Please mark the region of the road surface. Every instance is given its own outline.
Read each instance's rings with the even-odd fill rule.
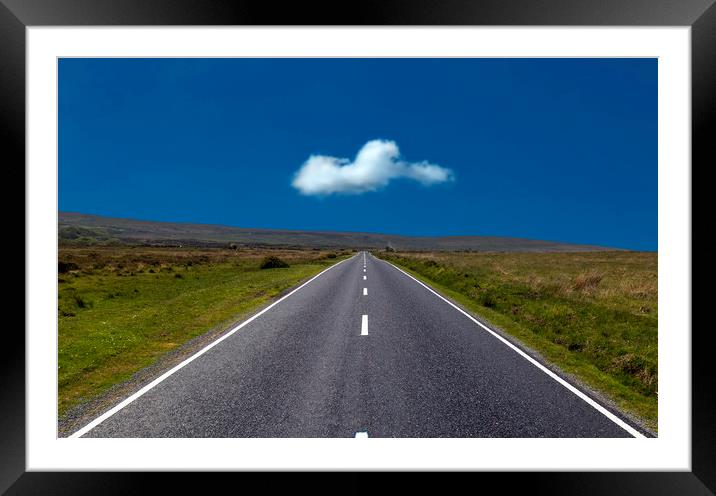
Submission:
[[[639,432],[487,330],[424,285],[388,263],[363,252],[328,269],[218,343],[75,433],[75,437],[540,437],[631,437]]]

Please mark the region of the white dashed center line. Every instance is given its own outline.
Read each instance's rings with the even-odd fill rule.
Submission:
[[[363,295],[366,296],[367,296],[368,292],[367,294],[367,288],[363,288]]]
[[[367,438],[369,437],[367,432],[363,431],[364,432],[356,432],[355,437],[356,438]]]
[[[361,330],[361,336],[367,336],[368,334],[368,315],[362,315]]]
[[[363,277],[363,280],[366,280],[367,278],[367,277],[365,274]]]

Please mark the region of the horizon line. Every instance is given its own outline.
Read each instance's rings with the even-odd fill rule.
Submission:
[[[261,227],[245,227],[234,225],[204,222],[157,220],[132,217],[123,217],[75,211],[65,211],[57,210],[57,219],[59,225],[59,216],[63,214],[91,216],[111,219],[153,223],[178,224],[222,227],[247,230],[288,232],[299,233],[323,233],[346,234],[363,234],[425,239],[434,238],[493,238],[512,239],[590,247],[623,251],[648,252],[658,253],[658,249],[651,250],[647,249],[636,249],[577,242],[546,239],[540,239],[511,235],[487,235],[465,234],[431,235],[413,235],[368,231],[345,231],[325,229],[296,229]]]

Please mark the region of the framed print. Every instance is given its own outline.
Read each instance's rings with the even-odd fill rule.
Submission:
[[[3,489],[12,492],[130,490],[143,479],[95,472],[178,471],[466,471],[555,492],[654,494],[711,494],[716,487],[710,334],[692,325],[692,163],[714,161],[708,133],[716,85],[716,10],[711,1],[613,2],[369,2],[349,11],[315,3],[272,9],[255,2],[54,2],[2,0],[2,132],[22,167],[25,187],[25,335],[7,348],[3,381]],[[355,474],[350,483],[358,490],[368,474]]]

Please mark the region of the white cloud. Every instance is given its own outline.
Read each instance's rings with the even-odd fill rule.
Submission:
[[[411,163],[400,160],[400,153],[395,141],[373,140],[366,143],[360,150],[352,163],[349,159],[320,155],[311,155],[294,176],[292,186],[305,195],[357,194],[374,191],[386,186],[392,179],[405,178],[415,180],[426,186],[451,181],[454,173],[449,169],[426,162]]]

